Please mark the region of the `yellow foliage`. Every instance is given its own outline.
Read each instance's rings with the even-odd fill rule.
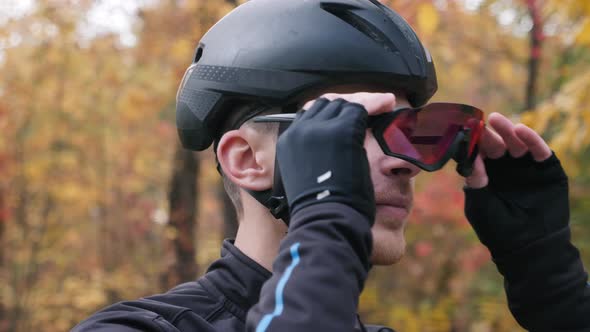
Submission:
[[[179,60],[184,60],[190,57],[194,50],[195,46],[192,40],[186,39],[181,39],[183,40],[179,40],[175,41],[171,49],[170,54],[173,57]]]
[[[145,115],[146,110],[150,108],[150,96],[146,95],[142,89],[138,87],[133,87],[129,89],[129,90],[120,101],[118,107],[120,116],[123,117],[126,122],[135,123],[140,123],[146,114]]]
[[[82,309],[95,308],[105,301],[106,297],[103,290],[96,284],[89,283],[85,280],[75,277],[69,277],[64,282],[64,291],[71,296],[71,303],[77,308]]]
[[[390,315],[389,326],[395,326],[396,330],[408,332],[422,332],[421,327],[420,321],[418,316],[407,307],[403,306],[394,306],[390,311]]]
[[[457,304],[451,298],[446,297],[433,305],[423,305],[417,309],[411,309],[405,306],[392,306],[389,313],[389,319],[388,324],[393,327],[401,331],[440,332],[446,332],[451,330],[452,321],[452,317],[450,313]]]
[[[426,2],[419,5],[417,12],[417,23],[421,33],[428,36],[433,34],[437,28],[439,23],[439,15],[436,9],[432,3]]]
[[[590,45],[590,1],[584,0],[551,0],[548,4],[549,8],[556,12],[564,15],[564,20],[575,18],[579,21],[577,25],[577,31],[573,32],[575,39],[575,43],[579,45],[583,45],[587,46]]]
[[[509,81],[514,78],[514,73],[513,64],[509,62],[505,61],[506,62],[501,62],[498,67],[498,72],[501,80],[504,81]]]
[[[74,170],[79,166],[78,159],[75,153],[71,151],[66,151],[61,153],[60,152],[58,162],[60,167],[64,169],[69,171]]]
[[[51,160],[45,157],[40,157],[27,163],[23,167],[24,175],[30,182],[39,184],[44,181],[47,177],[46,178],[47,173],[51,170]]]
[[[590,88],[590,69],[564,85],[557,95],[542,104],[536,109],[523,114],[522,121],[539,132],[544,133],[550,131],[554,133],[549,138],[549,145],[562,159],[562,163],[571,176],[579,175],[579,161],[574,156],[590,145],[590,111],[589,107],[590,97],[587,92]]]
[[[377,287],[365,287],[363,291],[359,300],[360,306],[362,308],[378,308],[379,306],[379,299]]]
[[[482,320],[478,325],[483,330],[487,329],[496,332],[503,332],[521,331],[522,329],[516,322],[509,312],[507,305],[505,300],[500,300],[493,297],[484,297],[477,302]]]
[[[84,189],[80,187],[78,183],[72,181],[68,181],[63,183],[60,185],[54,188],[54,194],[56,198],[65,203],[76,203],[80,204],[84,197],[86,193]]]
[[[581,27],[580,31],[576,37],[576,43],[583,45],[590,45],[590,18],[586,18],[582,24],[582,29]]]
[[[521,122],[526,125],[530,127],[536,131],[541,133],[546,131],[549,124],[558,114],[556,108],[544,106],[546,107],[540,107],[533,111],[528,111],[522,114],[521,118]]]

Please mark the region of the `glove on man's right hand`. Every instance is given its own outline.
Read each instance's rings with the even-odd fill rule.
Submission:
[[[371,225],[374,221],[375,211],[374,194],[366,152],[363,146],[367,124],[368,114],[364,106],[341,99],[332,101],[322,98],[316,101],[308,111],[300,112],[289,128],[279,137],[277,145],[277,158],[291,214],[306,206],[326,202],[340,202],[352,207],[369,218]]]
[[[494,257],[505,255],[526,246],[539,239],[567,227],[569,220],[569,206],[567,177],[558,159],[555,155],[542,162],[536,162],[530,153],[520,158],[513,158],[508,154],[501,158],[484,160],[489,177],[489,186],[478,189],[466,188],[465,214],[474,228],[482,243],[488,247]]]

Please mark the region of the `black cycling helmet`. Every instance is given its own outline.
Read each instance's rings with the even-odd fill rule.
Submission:
[[[376,0],[251,0],[232,11],[210,29],[198,44],[193,61],[181,82],[177,96],[177,128],[183,147],[193,150],[204,150],[222,135],[222,126],[232,110],[237,110],[237,106],[255,103],[269,106],[296,107],[305,100],[305,96],[332,86],[351,84],[370,84],[405,93],[412,106],[421,106],[429,100],[437,89],[435,69],[431,57],[407,22],[396,13]]]

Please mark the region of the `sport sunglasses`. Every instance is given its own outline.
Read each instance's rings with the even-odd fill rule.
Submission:
[[[419,108],[407,108],[397,109],[391,112],[369,117],[368,125],[381,148],[386,155],[405,160],[429,172],[441,169],[451,158],[458,162],[457,171],[464,176],[471,175],[474,162],[478,152],[478,143],[485,127],[484,114],[480,109],[469,105],[453,103],[432,103]],[[254,118],[254,122],[277,122],[288,123],[294,121],[296,113],[259,116]]]

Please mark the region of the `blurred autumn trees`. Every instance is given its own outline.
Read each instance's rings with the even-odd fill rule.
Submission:
[[[235,225],[223,220],[233,220],[209,151],[196,154],[180,149],[174,126],[175,91],[202,33],[237,4],[233,1],[151,1],[129,16],[134,22],[135,41],[124,44],[116,33],[81,35],[80,28],[98,1],[35,1],[31,10],[23,15],[9,16],[0,25],[0,331],[65,331],[94,311],[110,303],[160,292],[181,281],[192,279],[218,256],[221,239],[235,232]],[[414,26],[436,61],[440,88],[435,100],[452,100],[475,104],[485,110],[507,113],[541,131],[562,160],[571,177],[574,238],[589,266],[590,246],[582,240],[590,234],[590,153],[590,113],[587,108],[590,98],[590,2],[583,0],[473,0],[469,1],[395,0],[383,1],[401,13]],[[408,232],[408,253],[400,265],[374,270],[362,298],[361,313],[367,321],[389,325],[403,331],[519,331],[507,310],[500,278],[489,262],[489,256],[462,217],[461,181],[451,168],[434,174],[423,174],[417,182],[416,207]]]
[[[174,249],[181,235],[191,238],[191,234],[167,219],[176,220],[177,214],[168,219],[168,193],[177,139],[174,126],[174,98],[178,81],[191,57],[194,42],[226,9],[215,4],[197,3],[191,8],[180,8],[173,2],[158,4],[139,13],[137,44],[133,47],[122,45],[116,35],[108,34],[85,40],[79,36],[77,27],[94,3],[39,2],[29,14],[6,22],[2,28],[2,39],[17,44],[2,51],[0,110],[2,173],[0,183],[5,203],[2,244],[3,264],[1,273],[2,327],[9,331],[48,330],[66,330],[90,312],[108,303],[162,290],[160,283],[177,260]],[[196,261],[192,252],[186,271],[196,273]]]

